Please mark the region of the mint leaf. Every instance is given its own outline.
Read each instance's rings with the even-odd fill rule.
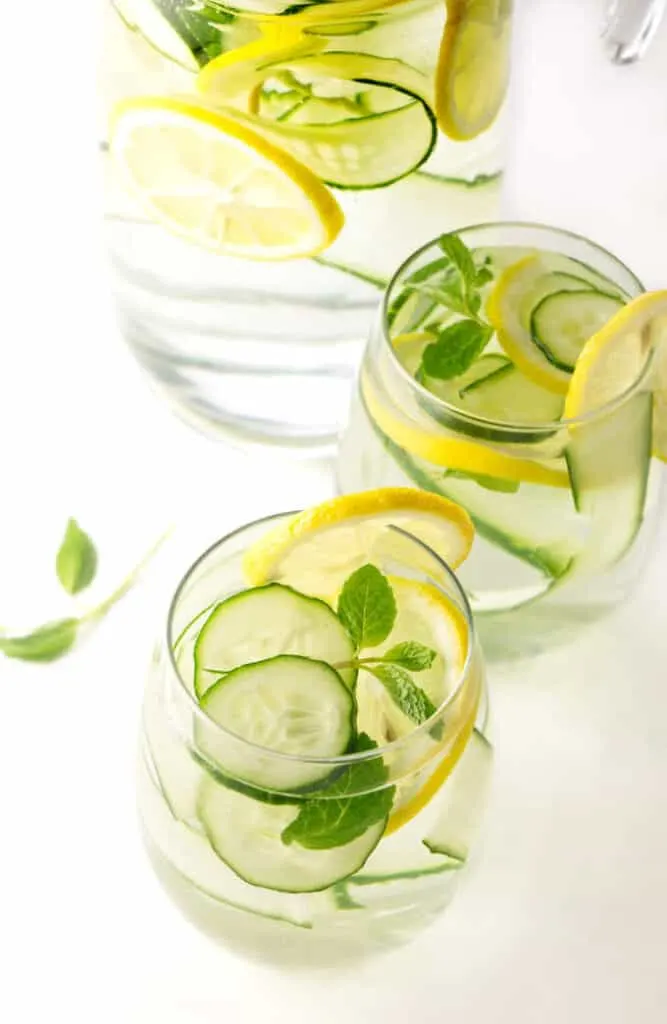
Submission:
[[[439,334],[437,340],[426,347],[422,355],[421,367],[427,377],[444,380],[456,378],[467,370],[481,354],[492,336],[492,329],[475,321],[466,319],[456,322],[443,329]]]
[[[402,668],[397,665],[384,664],[373,666],[364,665],[365,669],[370,672],[382,683],[394,702],[399,708],[410,720],[419,725],[428,720],[437,710],[425,692],[415,684],[409,674]]]
[[[463,287],[463,295],[467,299],[476,286],[477,270],[469,248],[459,239],[458,234],[443,234],[437,242],[437,246],[449,257],[461,276],[461,283]]]
[[[450,478],[468,480],[472,481],[476,483],[487,490],[504,493],[516,493],[520,487],[519,481],[514,481],[482,474],[477,474],[460,470],[448,470],[443,475]]]
[[[348,844],[363,834],[373,825],[385,820],[388,816],[392,805],[395,790],[393,786],[378,788],[387,782],[388,772],[380,757],[351,764],[326,790],[327,797],[310,799],[301,804],[298,815],[282,833],[282,841],[288,845],[294,842],[309,849],[328,849]],[[361,733],[357,738],[355,748],[357,752],[376,749],[377,745],[365,734]],[[376,790],[355,795],[358,790]]]
[[[338,616],[357,648],[376,646],[384,641],[392,630],[396,616],[396,603],[392,589],[386,577],[372,564],[366,564],[354,572],[344,583],[338,601]]]
[[[489,266],[484,265],[477,270],[475,282],[478,288],[483,286],[493,280],[494,276],[493,272]]]
[[[74,518],[69,518],[64,536],[56,557],[56,570],[59,581],[65,590],[71,595],[75,595],[88,586],[94,579],[97,567],[97,553],[94,545],[89,535],[82,530]]]
[[[56,660],[68,652],[73,646],[76,640],[79,622],[76,618],[68,618],[48,623],[39,627],[30,633],[19,636],[0,636],[0,651],[10,658],[36,662],[48,662]]]
[[[422,671],[431,667],[437,655],[436,651],[416,641],[408,641],[397,644],[387,651],[382,658],[383,662],[396,664],[405,669],[413,671]]]

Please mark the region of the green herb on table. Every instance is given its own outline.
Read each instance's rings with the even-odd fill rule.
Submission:
[[[125,595],[137,581],[141,573],[167,537],[165,533],[120,585],[104,600],[86,612],[76,617],[69,617],[42,624],[26,634],[13,636],[0,634],[0,652],[9,658],[33,662],[52,662],[67,654],[75,645],[82,634],[102,619]]]
[[[68,594],[74,595],[85,589],[94,579],[97,568],[97,554],[96,549],[89,535],[83,531],[75,519],[69,518],[64,535],[56,557],[56,570],[59,581]]]

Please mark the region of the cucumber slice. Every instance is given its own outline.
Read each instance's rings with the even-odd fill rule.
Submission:
[[[213,901],[219,911],[229,907],[229,926],[239,922],[239,914],[248,914],[298,928],[311,928],[314,915],[326,909],[326,904],[320,908],[312,902],[316,897],[291,897],[281,894],[271,894],[250,888],[220,860],[211,847],[201,824],[197,821],[198,831],[172,816],[163,794],[156,786],[151,770],[144,762],[140,762],[138,776],[138,794],[141,817],[149,851],[156,851],[158,874],[168,873],[167,882],[182,888],[184,883],[193,888],[200,896]]]
[[[498,375],[503,375],[512,369],[513,365],[507,357],[493,352],[479,357],[467,373],[458,378],[460,397],[466,396],[482,385]],[[467,383],[462,383],[465,375]]]
[[[479,535],[509,554],[535,568],[547,577],[558,578],[566,572],[581,545],[572,497],[569,490],[522,484],[520,502],[512,495],[490,491],[473,482],[452,478],[411,456],[382,432],[369,415],[364,405],[365,414],[384,447],[400,469],[417,487],[446,497],[460,504],[468,511]]]
[[[352,659],[355,652],[353,643],[332,609],[323,600],[308,597],[283,584],[272,583],[265,586],[242,591],[217,605],[201,629],[194,648],[195,671],[194,686],[196,695],[201,698],[221,674],[243,665],[284,654],[301,656],[334,664]],[[341,676],[350,687],[354,684],[356,674],[348,669],[341,671]]]
[[[594,574],[613,565],[625,554],[634,541],[643,519],[652,447],[652,415],[653,401],[651,393],[638,393],[611,413],[572,429],[572,438],[566,454],[573,495],[577,509],[589,519],[587,538],[579,555],[572,563],[568,577]]]
[[[272,79],[288,74],[312,84],[325,83],[330,91],[338,81],[340,96],[348,96],[352,84],[354,93],[364,92],[366,108],[374,111],[365,116],[346,116],[332,123],[294,123],[290,120],[278,122],[239,111],[236,116],[273,143],[288,151],[326,183],[338,188],[356,190],[381,188],[411,174],[427,159],[435,146],[437,127],[429,102],[429,79],[400,60],[350,52],[329,52],[271,64],[258,64],[242,84],[248,93]],[[202,86],[213,97],[225,101],[225,77],[218,73]],[[234,68],[235,88],[239,89],[238,70]],[[301,112],[307,117],[306,104]]]
[[[488,365],[477,368],[478,377],[466,375],[466,383],[461,388],[462,376],[455,381],[439,381],[426,378],[424,383],[430,392],[452,405],[474,415],[488,419],[526,425],[552,423],[559,420],[562,413],[564,399],[532,382],[508,361],[503,365],[497,365],[487,373]],[[450,417],[442,417],[450,424]],[[482,363],[481,358],[475,365]],[[471,425],[470,434],[474,433]]]
[[[190,8],[181,0],[112,0],[112,4],[125,23],[144,37],[150,46],[169,59],[192,71],[197,71],[203,65],[221,53],[223,48],[221,31],[209,22],[199,11]],[[224,16],[221,12],[216,12],[216,21],[221,21]],[[232,23],[236,18],[228,13],[226,20]]]
[[[240,877],[252,885],[283,892],[302,893],[323,890],[357,872],[364,864],[380,840],[386,824],[385,820],[376,823],[360,836],[346,845],[320,850],[311,850],[294,843],[284,844],[281,835],[298,813],[298,807],[262,803],[232,791],[207,778],[202,784],[198,806],[200,818],[211,845],[219,857]]]
[[[558,368],[571,373],[585,343],[593,335],[624,305],[621,299],[592,290],[558,291],[545,296],[533,309],[530,321],[531,335],[549,361]]]
[[[220,765],[223,771],[251,785],[276,790],[292,790],[309,786],[331,774],[330,766],[298,759],[337,757],[349,748],[354,732],[355,702],[350,690],[335,670],[323,662],[292,655],[283,655],[236,668],[207,690],[200,705],[214,723],[257,748],[290,756],[293,760],[275,758],[259,749],[250,751],[198,723],[197,728],[197,745],[207,758]]]
[[[143,724],[143,735],[147,759],[152,767],[166,802],[174,818],[195,829],[199,827],[196,811],[196,804],[201,772],[190,752],[186,743],[171,721],[160,688],[150,681],[146,689],[142,714]]]
[[[584,287],[612,296],[621,298],[627,301],[629,297],[624,291],[611,280],[583,261],[554,252],[541,252],[540,254],[548,268],[555,274],[584,282]],[[551,290],[560,290],[556,288]]]
[[[461,863],[466,862],[481,819],[481,813],[490,784],[493,749],[481,732],[474,730],[462,756],[443,790],[440,799],[440,813],[437,820],[423,840],[424,845],[433,853],[444,855]]]

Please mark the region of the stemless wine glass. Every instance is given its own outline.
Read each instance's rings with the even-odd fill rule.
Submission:
[[[195,697],[193,648],[203,621],[217,603],[245,588],[241,562],[247,547],[285,515],[247,525],[211,546],[187,571],[172,600],[163,637],[159,640],[146,684],[138,770],[138,798],[143,835],[155,872],[173,901],[194,924],[220,942],[245,956],[294,967],[335,967],[404,943],[431,922],[447,904],[463,872],[483,806],[492,753],[486,734],[486,700],[484,670],[467,600],[453,573],[430,549],[411,535],[387,526],[387,557],[379,566],[394,582],[426,592],[452,609],[465,635],[462,666],[436,715],[412,732],[376,748],[327,759],[293,757],[251,744],[215,723]],[[328,849],[309,849],[280,838],[305,801],[316,799],[351,817],[366,813],[365,803],[382,789],[387,795],[389,810],[358,837]],[[320,783],[302,787],[287,779],[312,773],[315,764]],[[261,763],[263,786],[247,781]],[[340,778],[346,779],[344,800],[341,796]]]
[[[184,417],[203,429],[243,442],[268,444],[308,452],[331,444],[347,407],[349,387],[378,295],[395,265],[425,236],[434,207],[451,228],[496,215],[512,17],[511,0],[339,0],[323,3],[276,0],[104,0],[105,30],[101,89],[104,114],[101,143],[107,180],[106,223],[111,279],[122,334],[151,378]]]
[[[498,331],[459,385],[442,380],[428,389],[408,364],[453,312],[436,294],[451,269],[438,239],[420,248],[398,269],[388,288],[368,345],[337,465],[341,492],[408,484],[452,498],[471,514],[477,533],[474,549],[461,571],[487,657],[502,658],[538,652],[570,639],[582,626],[600,618],[624,600],[639,577],[658,520],[663,464],[651,455],[652,417],[651,352],[638,367],[619,365],[619,374],[629,374],[619,398],[579,417],[566,417],[562,407],[572,366],[563,368],[564,347],[572,348],[579,323],[593,332],[625,303],[643,291],[640,281],[616,257],[582,236],[540,225],[501,223],[468,228],[457,234],[489,279],[483,288],[482,314],[503,272],[512,264],[513,283],[504,290],[510,297],[507,315],[518,323],[536,354],[535,358],[499,341]],[[530,274],[535,255],[545,260],[546,273],[522,293],[515,281]],[[556,376],[556,393],[526,377],[537,359],[539,381]],[[562,349],[555,355],[546,344],[555,339]]]

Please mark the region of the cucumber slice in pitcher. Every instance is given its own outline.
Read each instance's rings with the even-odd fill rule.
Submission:
[[[592,290],[558,291],[549,294],[539,301],[532,311],[530,322],[531,335],[552,365],[569,373],[573,372],[576,361],[588,339],[607,323],[624,304],[622,299]]]
[[[349,749],[353,737],[356,707],[353,695],[338,673],[328,664],[299,656],[284,655],[242,666],[230,672],[207,690],[201,701],[201,707],[212,722],[221,727],[219,731],[199,721],[196,728],[198,749],[224,772],[252,786],[279,791],[302,789],[321,781],[331,774],[331,765],[307,758],[331,758],[339,756]],[[240,737],[245,743],[235,742],[233,737]],[[288,755],[282,759],[273,754]]]
[[[295,81],[312,93],[314,122],[308,119],[308,102],[299,108],[299,124],[289,119],[280,121],[237,110],[234,115],[274,144],[287,151],[326,183],[339,189],[356,190],[381,188],[411,174],[429,157],[435,146],[437,128],[430,104],[430,81],[426,76],[401,60],[354,52],[334,51],[235,64],[213,62],[204,69],[198,80],[200,89],[210,101],[226,104],[242,95],[250,97],[274,82]],[[365,101],[357,113],[341,108],[338,119],[330,123],[317,121],[322,106],[317,93],[326,89],[325,99],[333,101],[362,93]],[[298,45],[316,47],[316,39]]]
[[[200,699],[222,674],[243,665],[281,655],[298,655],[332,664],[352,660],[355,652],[353,643],[333,610],[323,600],[308,597],[283,584],[272,583],[265,586],[243,591],[216,605],[201,629],[194,648],[195,670],[194,691]],[[353,670],[343,669],[340,674],[348,686],[352,686],[356,677]]]
[[[380,840],[386,824],[385,820],[376,823],[348,844],[327,849],[308,849],[296,843],[285,844],[280,836],[299,813],[298,807],[262,803],[228,789],[207,778],[202,785],[199,801],[199,816],[211,845],[220,859],[240,877],[250,884],[282,892],[299,893],[320,891],[356,873],[364,864]]]
[[[438,818],[422,842],[432,853],[443,855],[461,863],[466,861],[481,819],[481,813],[490,785],[493,750],[491,745],[481,732],[474,729],[464,753],[442,791]]]
[[[222,52],[222,32],[199,11],[180,0],[112,0],[112,4],[124,22],[132,29],[144,37],[150,46],[169,59],[192,71],[197,70]],[[236,18],[231,14],[224,15],[222,11],[216,11],[216,22],[233,22]]]

